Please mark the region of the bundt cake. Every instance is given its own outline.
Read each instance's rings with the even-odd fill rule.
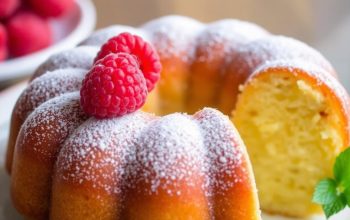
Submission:
[[[348,94],[338,81],[335,70],[322,55],[305,44],[290,38],[272,35],[259,26],[246,22],[228,19],[206,25],[190,18],[179,16],[167,16],[149,22],[139,28],[116,25],[96,32],[83,42],[75,51],[82,47],[91,48],[91,54],[82,61],[64,61],[53,64],[52,59],[63,60],[73,52],[66,51],[49,60],[39,68],[28,88],[19,100],[25,99],[26,93],[37,96],[29,90],[35,83],[42,85],[44,93],[51,94],[22,111],[18,101],[13,113],[7,157],[7,168],[12,177],[12,196],[17,209],[28,217],[47,217],[63,219],[98,218],[102,216],[125,219],[247,219],[259,219],[258,208],[250,166],[243,145],[231,124],[217,111],[208,108],[189,116],[178,113],[160,117],[138,112],[120,118],[99,120],[85,116],[78,107],[78,86],[61,92],[40,81],[46,78],[54,78],[55,69],[74,68],[88,69],[96,52],[92,52],[114,36],[126,31],[142,36],[152,44],[158,52],[163,68],[160,81],[155,89],[151,92],[143,109],[161,115],[180,111],[193,113],[204,107],[215,107],[230,117],[241,134],[251,158],[262,208],[265,212],[301,217],[318,212],[319,208],[311,202],[313,189],[318,180],[331,175],[331,169],[336,155],[349,144],[350,103]],[[71,78],[66,76],[56,82],[59,86]],[[75,60],[87,55],[82,52],[73,54]],[[230,139],[224,131],[232,133]],[[238,157],[235,151],[243,152]],[[56,118],[62,118],[58,124]],[[39,94],[42,89],[35,89]]]
[[[260,219],[258,202],[251,167],[242,141],[228,118],[224,116],[218,111],[207,108],[191,116],[177,113],[162,117],[155,116],[147,113],[137,112],[119,118],[103,119],[88,118],[80,108],[78,92],[69,92],[49,100],[36,108],[23,125],[17,140],[11,176],[11,193],[16,208],[25,216],[37,219],[47,219],[50,209],[50,219],[228,219],[233,216],[237,219]]]

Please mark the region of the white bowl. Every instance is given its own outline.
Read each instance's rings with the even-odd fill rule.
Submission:
[[[21,77],[32,74],[35,69],[46,59],[52,54],[67,49],[74,47],[87,37],[94,29],[96,21],[96,15],[95,8],[91,0],[77,0],[74,9],[68,14],[63,17],[56,19],[52,19],[50,22],[54,35],[54,43],[50,46],[37,52],[21,57],[8,60],[0,63],[0,81],[5,81]]]

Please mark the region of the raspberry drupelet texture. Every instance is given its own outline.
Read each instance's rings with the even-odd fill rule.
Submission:
[[[100,51],[95,59],[95,63],[96,62],[107,55],[111,53],[115,53],[124,52],[136,56],[143,74],[146,80],[147,88],[149,92],[153,89],[156,83],[160,79],[161,65],[160,60],[158,55],[155,49],[148,43],[138,36],[126,32],[120,34],[117,36],[110,39],[102,46]]]
[[[110,118],[124,115],[133,112],[142,107],[145,102],[148,93],[145,79],[134,56],[126,53],[121,53],[115,54],[111,53],[102,59],[98,60],[88,73],[83,81],[80,93],[81,95],[81,106],[86,113],[97,118]]]

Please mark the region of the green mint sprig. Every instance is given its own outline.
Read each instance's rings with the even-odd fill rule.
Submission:
[[[328,220],[328,218],[344,209],[346,206],[350,206],[350,148],[348,148],[340,154],[336,159],[333,169],[334,174],[334,178],[327,178],[320,181],[316,186],[313,196],[313,202],[321,205],[326,216]]]

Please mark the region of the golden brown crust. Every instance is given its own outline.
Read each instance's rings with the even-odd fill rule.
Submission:
[[[63,69],[50,72],[39,78],[30,83],[18,99],[12,113],[10,125],[10,131],[9,140],[7,148],[6,159],[6,168],[9,174],[11,173],[13,154],[17,138],[22,125],[30,114],[38,107],[43,103],[53,98],[63,94],[79,90],[81,86],[81,82],[85,74],[85,70],[79,69]]]
[[[52,186],[53,196],[51,206],[50,215],[50,219],[54,220],[69,219],[83,219],[89,220],[102,219],[111,220],[118,219],[118,207],[118,196],[109,194],[102,190],[97,190],[97,189],[86,186],[77,185],[60,180],[55,179]]]
[[[86,215],[92,218],[115,219],[185,219],[190,217],[196,219],[210,219],[214,216],[223,219],[227,218],[260,220],[259,206],[251,167],[244,146],[229,120],[213,109],[205,109],[192,117],[176,114],[161,118],[154,118],[137,114],[129,116],[128,123],[123,120],[110,120],[103,122],[91,119],[84,123],[65,143],[57,160],[56,169],[53,180],[51,219],[69,218],[76,219]],[[204,136],[214,136],[209,140],[201,140],[196,138],[201,132],[192,129],[197,129],[197,121]],[[199,149],[192,152],[185,150],[166,150],[167,146],[172,149],[192,147]],[[122,145],[112,146],[116,143],[99,136],[103,130],[103,135],[111,137]],[[203,167],[197,165],[199,161],[206,162],[201,165],[213,170],[203,174]],[[173,143],[173,138],[179,135],[187,140]],[[123,155],[133,148],[133,143],[135,148],[130,158]],[[228,155],[218,157],[216,150],[220,149]],[[124,125],[135,132],[124,134]],[[225,139],[216,139],[216,132],[225,135]],[[208,151],[207,159],[196,157]],[[142,123],[138,122],[140,115],[146,121]],[[123,170],[123,177],[117,172]],[[80,212],[81,207],[88,207]],[[214,126],[217,131],[212,133]],[[151,155],[157,155],[154,159]],[[175,163],[176,167],[170,165]],[[196,146],[191,145],[196,142]],[[220,168],[220,164],[225,164]]]
[[[222,91],[221,85],[224,83],[227,67],[231,62],[235,62],[234,57],[236,50],[244,44],[254,39],[268,35],[267,31],[250,23],[229,19],[210,23],[199,35],[195,47],[196,49],[194,61],[191,66],[191,73],[189,81],[189,86],[187,104],[187,112],[192,113],[196,112],[204,106],[218,107],[221,89]]]
[[[182,112],[185,111],[188,85],[187,84],[190,74],[190,64],[192,63],[195,49],[193,46],[196,42],[197,33],[202,29],[204,25],[193,19],[179,16],[175,17],[164,17],[149,22],[143,25],[140,30],[143,30],[149,34],[151,43],[153,44],[160,57],[162,65],[161,79],[157,86],[159,99],[159,114],[163,115],[178,111]]]
[[[53,169],[61,144],[72,131],[86,118],[80,109],[79,96],[76,92],[75,94],[68,94],[49,101],[38,108],[29,117],[21,128],[16,145],[13,162],[13,167],[11,175],[11,195],[15,206],[20,212],[26,216],[39,219],[44,219],[48,217],[49,206],[50,202],[51,182]]]

